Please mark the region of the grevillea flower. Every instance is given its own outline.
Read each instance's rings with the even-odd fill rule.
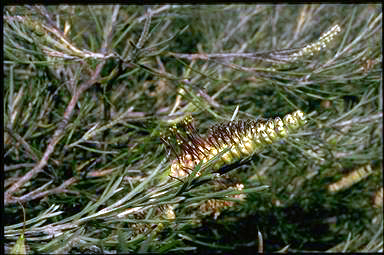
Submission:
[[[372,168],[370,164],[366,165],[358,168],[344,176],[338,181],[333,183],[328,186],[328,190],[331,192],[336,192],[350,187],[356,183],[369,176],[372,172]]]
[[[282,119],[278,117],[267,121],[257,120],[241,120],[218,124],[214,126],[210,129],[205,137],[198,134],[193,125],[191,117],[187,117],[184,121],[185,132],[184,134],[175,126],[171,127],[171,131],[174,133],[179,149],[177,153],[175,149],[176,157],[172,162],[170,176],[177,177],[186,177],[200,162],[205,163],[212,159],[228,148],[226,152],[220,156],[213,167],[214,170],[218,170],[224,166],[234,163],[241,159],[263,150],[267,145],[272,143],[287,136],[289,132],[293,131],[305,123],[304,113],[298,110],[287,115]]]

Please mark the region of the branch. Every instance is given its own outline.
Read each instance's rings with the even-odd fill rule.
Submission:
[[[29,181],[39,173],[40,173],[47,164],[49,158],[58,142],[60,141],[64,133],[70,119],[72,115],[74,109],[81,95],[96,82],[98,78],[105,61],[101,61],[103,62],[99,63],[90,80],[82,84],[73,95],[66,109],[61,122],[52,137],[45,151],[43,156],[36,166],[32,170],[28,172],[7,190],[4,195],[4,205],[11,203],[15,203],[20,199],[18,198],[12,197],[12,193],[14,193],[20,189],[25,183]]]

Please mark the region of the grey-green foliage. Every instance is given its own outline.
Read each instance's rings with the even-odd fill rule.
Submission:
[[[5,192],[42,159],[57,130],[63,129],[44,167],[12,195],[22,198],[26,212],[25,233],[20,205],[14,201],[4,206],[6,251],[10,251],[23,232],[25,245],[33,252],[59,253],[66,252],[189,252],[193,251],[246,249],[266,251],[383,251],[383,211],[372,206],[373,196],[382,185],[382,18],[381,5],[315,5],[251,5],[65,6],[7,6],[3,11],[4,31],[4,136]],[[192,113],[202,135],[212,124],[232,119],[234,111],[239,119],[282,116],[299,108],[306,113],[309,121],[298,133],[288,137],[284,142],[272,145],[242,166],[221,177],[208,173],[196,179],[193,174],[185,183],[167,177],[171,160],[160,140],[169,125]],[[326,188],[350,171],[366,164],[372,165],[372,174],[346,190],[330,193]],[[302,57],[290,57],[318,40],[321,35],[337,23],[342,30],[325,48]],[[212,217],[212,211],[200,211],[202,204],[213,197],[240,203],[223,210],[218,218]],[[244,183],[245,189],[241,192],[229,189],[217,190],[215,184],[228,181]],[[95,83],[84,91],[78,89],[90,79],[99,65],[103,67]],[[67,123],[62,119],[75,95],[79,95]],[[232,196],[243,192],[247,193],[246,200],[238,201]],[[258,57],[235,57],[249,52]],[[218,58],[205,56],[221,54]],[[181,58],[176,54],[189,54]]]

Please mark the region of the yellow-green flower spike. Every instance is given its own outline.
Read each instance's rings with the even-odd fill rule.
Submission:
[[[336,36],[341,30],[340,26],[339,25],[335,25],[329,30],[321,35],[321,37],[315,42],[307,45],[302,48],[291,56],[290,61],[294,61],[302,57],[307,56],[312,56],[316,53],[326,48],[329,44]]]
[[[184,137],[179,131],[174,132],[180,147],[180,152],[176,159],[172,162],[170,175],[174,177],[186,177],[194,168],[198,164],[202,161],[207,162],[216,156],[227,147],[229,150],[223,154],[214,166],[214,170],[219,170],[223,166],[234,163],[242,158],[253,154],[259,152],[269,144],[287,136],[289,132],[298,128],[306,122],[304,113],[299,110],[287,115],[282,119],[277,118],[266,121],[242,120],[225,123],[213,126],[205,137],[200,136],[190,124],[186,125],[188,129]],[[191,123],[191,119],[188,119],[188,123]]]
[[[328,190],[333,193],[348,188],[358,182],[367,177],[372,173],[372,169],[370,164],[363,166],[351,172],[338,181],[333,183],[328,186]]]

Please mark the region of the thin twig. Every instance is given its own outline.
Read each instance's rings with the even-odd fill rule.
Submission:
[[[380,118],[382,122],[383,117],[383,113],[381,111],[380,113],[363,118],[364,117],[359,117],[353,118],[350,120],[333,124],[334,127],[348,126],[354,124],[360,124],[368,122],[377,121],[378,121]]]
[[[48,196],[48,195],[52,194],[65,193],[74,193],[78,194],[78,192],[71,191],[67,190],[67,187],[75,183],[77,180],[74,176],[66,181],[58,187],[42,192],[39,191],[43,189],[38,189],[31,192],[21,197],[19,197],[14,201],[17,202],[25,202]],[[43,186],[47,186],[49,185],[45,185]],[[51,184],[51,181],[50,183],[47,184]]]
[[[4,171],[9,171],[16,170],[22,168],[27,168],[35,166],[35,164],[33,163],[20,163],[22,164],[8,165],[10,166],[4,165]]]
[[[65,131],[74,109],[81,95],[96,82],[102,69],[104,65],[105,61],[98,64],[91,79],[81,85],[78,89],[73,95],[66,109],[61,122],[52,137],[45,151],[43,156],[36,166],[32,170],[28,172],[15,183],[5,192],[4,197],[4,204],[6,205],[9,203],[16,203],[18,199],[16,198],[12,198],[12,193],[14,193],[18,190],[27,182],[43,170],[47,163],[50,156],[54,150],[56,145],[61,139]]]
[[[25,140],[25,139],[18,134],[14,132],[12,128],[7,126],[6,129],[5,127],[7,133],[15,140],[23,146],[26,151],[30,156],[33,160],[38,161],[38,157],[35,152],[34,152],[30,146]]]

